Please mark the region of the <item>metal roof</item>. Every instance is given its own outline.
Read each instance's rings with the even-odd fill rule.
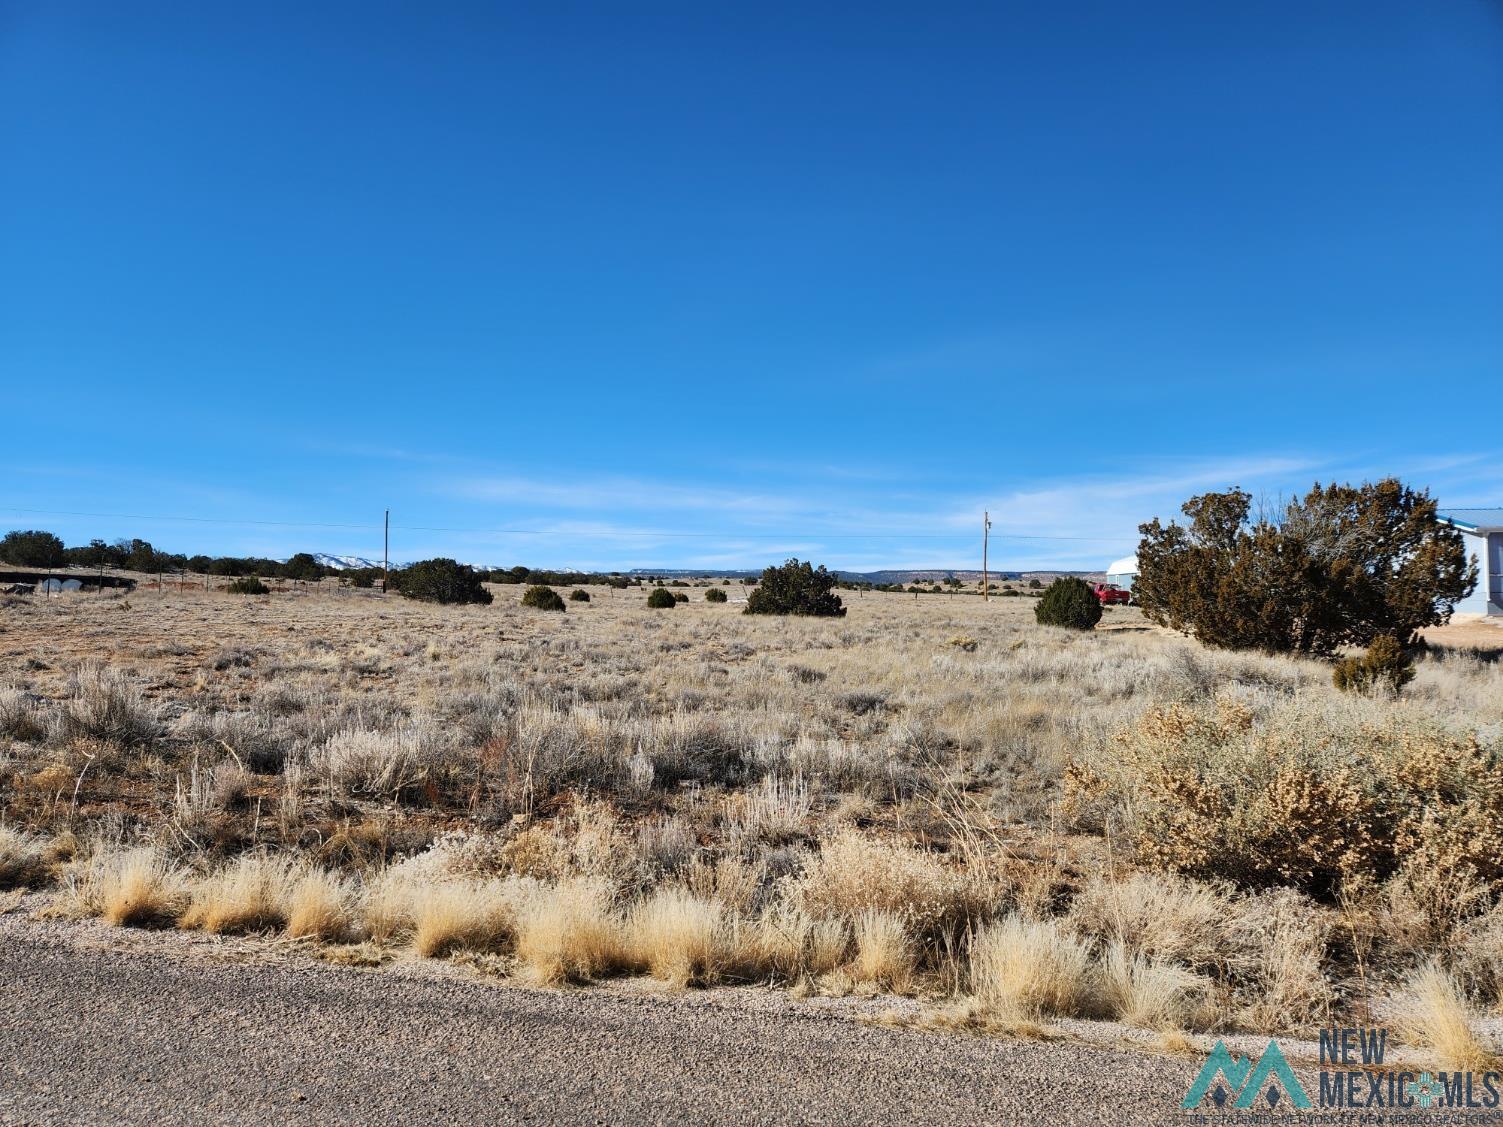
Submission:
[[[1439,510],[1436,515],[1442,520],[1469,531],[1491,531],[1503,529],[1503,506],[1492,508],[1467,508]]]

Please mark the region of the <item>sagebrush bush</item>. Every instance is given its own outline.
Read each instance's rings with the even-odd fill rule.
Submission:
[[[1416,677],[1412,659],[1397,639],[1384,634],[1374,639],[1363,655],[1348,657],[1336,663],[1332,676],[1334,687],[1349,692],[1368,692],[1381,688],[1397,693]]]
[[[1101,604],[1090,585],[1077,577],[1059,577],[1051,583],[1034,608],[1037,622],[1046,625],[1081,630],[1093,629],[1102,616]]]
[[[660,609],[672,608],[678,604],[672,592],[662,587],[653,589],[646,600],[646,604],[649,608]]]
[[[550,587],[542,585],[534,585],[528,587],[522,598],[522,605],[530,608],[548,611],[566,612],[566,605],[562,597]]]
[[[1206,879],[1226,879],[1251,888],[1282,884],[1327,897],[1352,878],[1383,879],[1406,860],[1469,873],[1495,889],[1503,889],[1503,785],[1496,743],[1482,744],[1477,734],[1455,734],[1430,721],[1368,723],[1337,713],[1295,704],[1256,723],[1246,708],[1225,702],[1219,708],[1172,706],[1152,709],[1117,738],[1114,762],[1074,763],[1066,771],[1067,807],[1119,820],[1130,833],[1140,859],[1151,866]]]
[[[235,594],[254,595],[264,595],[269,594],[271,589],[255,575],[249,575],[232,580],[225,588],[227,592]]]
[[[66,740],[86,738],[121,747],[130,747],[153,742],[162,732],[158,708],[146,701],[140,684],[118,669],[98,663],[86,663],[77,668],[70,678],[70,695],[57,717],[60,736]]]
[[[728,598],[726,592],[720,588],[711,588],[706,591],[705,598],[707,602],[716,603],[726,603]]]
[[[569,600],[576,602],[591,602],[591,597],[589,592],[580,588],[576,588],[569,594]]]

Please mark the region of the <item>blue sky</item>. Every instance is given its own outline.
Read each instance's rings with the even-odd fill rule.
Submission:
[[[993,566],[1094,566],[1132,549],[1136,523],[1229,483],[1277,496],[1322,480],[1398,473],[1454,504],[1503,504],[1503,459],[1495,424],[1503,358],[1503,6],[1493,0],[1015,4],[70,4],[0,2],[0,486],[0,527],[51,527],[70,541],[138,534],[174,551],[379,553],[381,510],[393,509],[393,555],[555,566],[757,566],[790,553],[846,567],[977,565],[981,510],[994,513]]]

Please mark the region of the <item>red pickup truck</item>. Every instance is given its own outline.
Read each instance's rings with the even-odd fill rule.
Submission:
[[[1106,583],[1099,583],[1094,585],[1093,590],[1100,603],[1104,606],[1113,605],[1128,605],[1131,601],[1131,594],[1128,590]]]

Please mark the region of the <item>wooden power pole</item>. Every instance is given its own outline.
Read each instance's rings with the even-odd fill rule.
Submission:
[[[389,508],[384,515],[383,556],[383,576],[382,589],[383,595],[387,593],[389,576]]]
[[[990,526],[989,511],[984,513],[983,526],[983,596],[984,602],[989,602],[989,577],[988,562],[989,530]]]

